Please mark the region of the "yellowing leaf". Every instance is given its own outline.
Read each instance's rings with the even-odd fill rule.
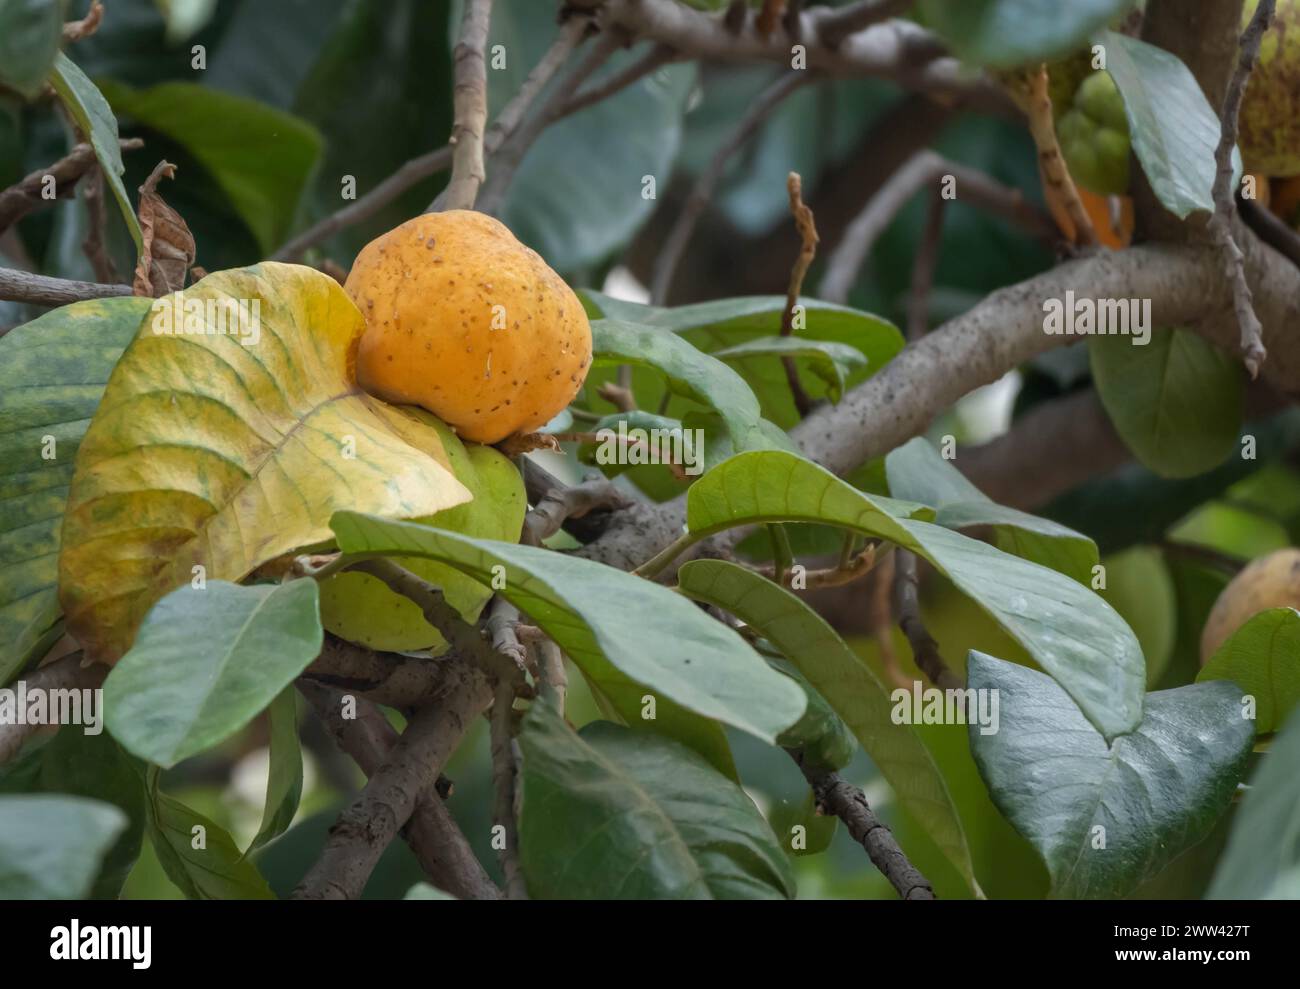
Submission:
[[[354,363],[364,318],[334,279],[304,266],[267,263],[211,275],[189,289],[158,300],[110,377],[99,408],[80,447],[65,516],[59,565],[60,598],[70,632],[97,658],[113,662],[127,649],[142,618],[156,599],[202,572],[206,579],[238,580],[266,561],[304,546],[332,539],[328,518],[341,508],[400,518],[426,516],[469,500],[472,495],[451,475],[437,432],[408,413],[364,394],[355,384]],[[241,317],[221,306],[241,306]]]

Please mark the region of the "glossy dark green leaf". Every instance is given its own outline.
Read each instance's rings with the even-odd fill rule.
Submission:
[[[78,446],[103,391],[110,372],[149,309],[150,299],[123,298],[80,302],[54,310],[0,337],[0,685],[4,684],[36,654],[59,618],[56,585],[62,515]]]
[[[298,712],[297,693],[293,686],[287,686],[267,708],[270,727],[269,766],[265,803],[261,825],[245,854],[249,854],[284,833],[292,823],[298,808],[303,788],[303,762],[298,730]]]
[[[112,109],[102,93],[77,65],[60,52],[56,57],[50,77],[50,82],[70,115],[82,132],[88,136],[108,185],[111,190],[138,250],[142,249],[142,235],[133,205],[122,181],[124,170],[119,143],[118,125]]]
[[[793,897],[794,885],[789,863],[766,821],[739,785],[720,774],[693,751],[666,738],[597,721],[575,734],[548,702],[533,703],[519,736],[523,754],[520,856],[532,898],[579,899],[772,899]]]
[[[657,730],[654,721],[643,721],[644,697],[661,694],[694,713],[737,727],[769,743],[801,717],[806,703],[802,691],[786,677],[772,670],[742,638],[675,593],[651,581],[588,560],[533,547],[472,538],[413,523],[392,521],[350,512],[337,512],[330,522],[343,552],[427,557],[439,560],[490,586],[497,575],[505,578],[500,592],[548,633],[608,698],[626,720]],[[608,677],[610,666],[622,675]]]
[[[828,396],[833,403],[838,403],[844,392],[846,379],[857,369],[867,366],[867,358],[858,350],[846,344],[824,341],[814,341],[794,336],[757,338],[714,351],[713,356],[725,361],[732,362],[755,357],[786,358],[807,362],[812,372],[826,383]]]
[[[891,694],[822,617],[797,597],[771,581],[738,565],[716,560],[687,561],[679,570],[680,590],[691,597],[719,607],[739,617],[780,650],[854,732],[860,743],[895,791],[904,807],[921,823],[944,854],[977,894],[979,889],[962,825],[943,777],[923,743],[910,725],[893,721]]]
[[[1292,608],[1273,608],[1255,615],[1233,634],[1206,663],[1197,677],[1198,681],[1228,680],[1239,686],[1244,694],[1254,698],[1256,705],[1256,729],[1261,735],[1277,731],[1300,702],[1300,612]]]
[[[232,837],[224,829],[158,788],[159,770],[147,770],[149,837],[154,850],[168,877],[189,900],[232,900],[275,899],[274,895],[254,864],[242,855]]]
[[[1241,422],[1242,374],[1240,367],[1195,333],[1184,330],[1153,333],[1147,346],[1134,346],[1130,338],[1119,336],[1093,337],[1089,342],[1094,381],[1100,398],[1118,433],[1139,460],[1162,477],[1183,478],[1201,474],[1221,464],[1234,450]]]
[[[62,6],[59,0],[0,0],[0,82],[29,98],[36,97],[45,81],[59,49],[63,21]]]
[[[122,84],[105,82],[105,93],[114,110],[184,146],[217,182],[264,252],[268,255],[286,236],[321,150],[322,140],[315,128],[293,115],[197,83],[169,82],[143,90],[135,90]]]
[[[244,586],[213,580],[201,589],[187,585],[159,599],[144,620],[128,653],[118,662],[104,683],[104,696],[109,730],[129,751],[156,765],[168,767],[214,746],[239,730],[269,705],[319,653],[323,637],[318,608],[318,586],[314,580],[295,580],[284,584]]]
[[[1181,219],[1198,210],[1213,211],[1212,191],[1216,168],[1214,157],[1220,134],[1219,112],[1211,107],[1194,75],[1178,57],[1145,41],[1107,30],[1097,37],[1106,51],[1106,65],[1124,100],[1133,149],[1159,201]],[[1240,153],[1234,148],[1234,166],[1240,170]]]
[[[1225,683],[1199,684],[1148,694],[1140,726],[1108,744],[1056,682],[1036,671],[972,651],[967,663],[970,688],[997,692],[1000,725],[989,735],[972,725],[969,738],[976,762],[997,807],[1040,854],[1052,877],[1052,896],[1064,898],[1121,898],[1207,835],[1228,804],[1243,773],[1254,738],[1253,724],[1242,716],[1239,689]]]
[[[682,337],[700,350],[712,354],[759,339],[778,337],[786,303],[785,296],[740,297],[669,308],[647,306],[626,302],[586,289],[581,294],[590,315],[665,329]],[[813,299],[801,299],[803,322],[794,329],[793,340],[846,345],[866,357],[866,362],[847,375],[846,387],[850,388],[881,369],[904,346],[903,336],[891,322],[869,313]],[[764,417],[785,430],[801,419],[794,405],[782,363],[767,356],[734,357],[735,367],[758,397]],[[663,396],[663,386],[646,374],[634,375],[635,391],[643,407],[654,408]],[[800,380],[808,394],[816,398],[828,395],[824,380],[800,370]],[[593,396],[597,387],[612,376],[611,370],[595,368],[587,380],[586,395]],[[680,417],[683,413],[674,402],[668,411]]]
[[[893,542],[926,558],[1025,648],[1039,664],[1061,682],[1108,738],[1133,729],[1139,721],[1146,666],[1136,637],[1112,608],[1086,587],[1056,571],[1019,558],[945,528],[906,515],[929,512],[909,503],[863,494],[819,466],[786,452],[765,451],[737,455],[704,475],[689,489],[686,524],[692,536],[703,536],[734,526],[766,522],[824,522]]]
[[[730,441],[739,449],[761,449],[768,446],[766,435],[760,426],[762,416],[758,401],[743,379],[724,363],[701,352],[679,336],[646,326],[603,318],[592,323],[594,364],[612,366],[628,364],[654,368],[665,376],[669,388],[678,394],[716,410],[725,424]]]
[[[924,438],[917,437],[886,455],[885,464],[891,494],[895,497],[930,505],[938,509],[935,523],[952,529],[991,526],[998,547],[1008,553],[1049,567],[1086,584],[1090,582],[1093,568],[1099,561],[1096,545],[1088,537],[1057,523],[995,503],[969,481]]]
[[[960,56],[980,65],[1010,67],[1052,59],[1084,46],[1094,31],[1112,22],[1132,8],[1135,0],[1073,0],[1065,5],[1055,0],[921,0],[920,8],[928,24],[946,40]]]
[[[116,807],[99,801],[76,797],[48,795],[0,796],[0,900],[52,899],[71,900],[83,898],[90,891],[105,856],[127,824],[125,815]]]
[[[1300,717],[1292,716],[1276,737],[1250,778],[1248,790],[1235,816],[1227,845],[1206,895],[1207,899],[1293,899],[1300,895],[1300,775],[1296,768],[1300,763]]]

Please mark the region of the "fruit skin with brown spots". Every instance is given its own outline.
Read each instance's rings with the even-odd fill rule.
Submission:
[[[357,380],[364,389],[389,402],[421,406],[452,426],[463,440],[492,444],[515,434],[536,431],[566,407],[581,388],[592,357],[591,331],[585,311],[573,291],[536,253],[519,242],[501,222],[474,211],[454,210],[415,217],[369,243],[358,256],[344,286],[368,322],[357,355]]]
[[[1250,563],[1224,588],[1210,612],[1202,634],[1200,655],[1202,667],[1233,633],[1259,612],[1274,608],[1287,607],[1300,609],[1300,549],[1287,548],[1275,551]]]
[[[1259,57],[1248,81],[1239,115],[1239,139],[1246,170],[1271,176],[1284,177],[1300,174],[1300,0],[1277,0],[1271,25],[1262,37]],[[1247,0],[1243,8],[1242,26],[1247,25],[1257,6],[1257,0]]]

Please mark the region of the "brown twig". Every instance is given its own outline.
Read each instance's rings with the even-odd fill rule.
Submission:
[[[130,285],[92,283],[51,277],[12,269],[0,268],[0,300],[14,301],[54,307],[85,300],[133,295]]]
[[[441,695],[445,689],[445,656],[433,661],[423,658],[373,650],[327,634],[320,654],[304,672],[302,678],[364,696],[373,702],[403,710],[422,706]]]
[[[852,838],[864,848],[872,862],[904,900],[934,900],[935,896],[930,882],[910,861],[900,847],[889,828],[881,822],[869,805],[862,790],[844,780],[838,773],[816,770],[805,764],[799,750],[788,750],[812,788],[817,805],[824,812],[838,817],[844,824]]]
[[[85,17],[79,20],[64,23],[62,30],[62,39],[64,44],[71,44],[93,35],[98,29],[103,18],[104,10],[100,0],[92,0],[91,6]]]
[[[460,661],[449,665],[449,688],[442,700],[419,711],[355,800],[345,809],[331,829],[321,855],[292,894],[295,899],[355,899],[360,896],[383,851],[411,817],[419,800],[435,785],[441,771],[471,723],[491,702],[492,692],[486,677],[476,668]]]
[[[441,778],[419,795],[409,820],[400,831],[430,881],[439,888],[461,899],[488,900],[501,898],[501,892],[487,875],[443,800],[439,787]],[[381,711],[365,698],[356,698],[356,718],[344,718],[342,712],[343,693],[327,686],[299,679],[298,687],[338,745],[369,778],[379,771],[400,738]]]
[[[926,628],[920,612],[917,559],[911,552],[899,549],[895,555],[894,607],[899,625],[911,646],[915,665],[940,689],[959,688],[964,685],[960,677],[954,674],[940,655],[937,644]]]
[[[481,211],[490,215],[499,215],[513,177],[528,151],[546,128],[559,119],[568,103],[580,86],[605,64],[613,53],[626,42],[626,37],[616,31],[608,31],[602,35],[588,54],[557,86],[546,102],[530,117],[523,121],[495,152],[492,158],[493,170],[483,188],[478,207]]]
[[[755,27],[758,32],[765,37],[770,36],[781,19],[784,12],[786,0],[763,0],[762,6],[755,20]]]
[[[82,244],[83,251],[90,263],[99,282],[112,283],[119,279],[119,275],[105,244],[105,234],[107,219],[103,175],[101,170],[97,168],[82,182],[81,193],[87,213],[87,232]]]
[[[453,54],[455,79],[454,94],[454,121],[450,143],[453,149],[451,177],[441,199],[443,209],[473,209],[481,185],[486,179],[483,145],[487,114],[487,89],[485,53],[493,0],[466,0],[460,37]]]
[[[665,65],[681,60],[681,56],[668,46],[654,45],[643,56],[620,71],[612,74],[603,82],[594,84],[574,94],[559,112],[557,119],[564,118],[602,101],[634,84],[647,75]]]
[[[509,683],[502,682],[497,687],[491,712],[491,758],[494,789],[494,817],[496,826],[502,828],[504,832],[499,858],[506,885],[506,894],[509,899],[528,899],[527,890],[519,858],[518,807],[517,779],[518,773],[518,758],[514,736],[514,691]]]
[[[55,200],[70,197],[77,182],[98,166],[93,148],[88,143],[78,143],[62,159],[46,167],[33,172],[16,183],[0,192],[0,234],[32,211],[51,205]],[[122,150],[136,150],[145,143],[139,138],[122,139],[118,144]],[[54,199],[44,196],[47,185],[47,177],[54,179]]]
[[[1220,255],[1225,274],[1232,288],[1234,311],[1240,332],[1240,349],[1243,361],[1252,378],[1256,378],[1267,355],[1261,339],[1262,327],[1253,306],[1252,293],[1245,275],[1244,257],[1233,236],[1233,221],[1235,205],[1232,152],[1237,140],[1239,111],[1247,83],[1259,53],[1262,37],[1273,15],[1276,0],[1261,0],[1241,36],[1238,60],[1228,84],[1221,113],[1221,134],[1215,153],[1216,173],[1213,188],[1214,213],[1208,224],[1208,232]]]
[[[913,195],[945,176],[952,176],[957,198],[985,211],[1005,216],[1044,242],[1055,240],[1055,226],[1049,217],[1027,200],[1019,190],[1007,187],[979,171],[949,160],[927,149],[921,149],[888,179],[849,225],[829,259],[819,289],[819,296],[829,301],[845,303],[858,274],[877,240]]]
[[[815,257],[818,238],[812,209],[803,202],[801,177],[795,172],[790,172],[787,179],[787,189],[790,208],[801,242],[800,250],[792,267],[780,329],[780,337],[790,336],[793,330],[796,309],[806,273]],[[801,417],[806,416],[812,407],[812,402],[800,382],[794,359],[784,355],[782,361],[793,400]]]
[[[882,668],[888,680],[896,687],[910,688],[913,682],[903,674],[894,643],[894,615],[892,591],[895,577],[896,557],[892,553],[869,576],[867,592],[866,625],[879,650]]]
[[[657,305],[666,304],[674,275],[699,220],[710,201],[731,157],[753,137],[774,109],[799,87],[813,80],[814,76],[806,71],[792,71],[783,74],[756,98],[735,128],[722,143],[696,181],[671,231],[659,252],[651,282],[651,302]]]
[[[929,326],[929,302],[941,245],[946,201],[937,188],[931,197],[918,251],[914,259],[908,304],[907,337],[909,341],[918,339],[925,334]]]
[[[452,162],[452,145],[447,145],[412,159],[357,200],[320,221],[284,245],[274,256],[275,260],[295,260],[339,231],[367,220],[421,181],[449,167]],[[587,27],[584,20],[575,18],[567,22],[555,42],[530,73],[521,88],[501,110],[484,136],[484,154],[490,156],[515,129],[537,95],[563,63]]]
[[[868,575],[880,563],[884,560],[887,554],[877,555],[874,543],[835,567],[805,570],[800,579],[801,589],[813,589],[842,586],[858,580]],[[756,572],[776,581],[776,564],[765,564],[757,567]],[[780,583],[788,589],[794,589],[794,570],[784,574]]]
[[[593,511],[624,508],[630,504],[630,499],[605,478],[596,478],[571,486],[560,486],[549,489],[525,517],[523,541],[531,545],[541,545],[543,541],[558,532],[568,520],[582,517]]]
[[[1097,243],[1093,224],[1079,196],[1078,191],[1061,152],[1056,134],[1046,64],[1040,64],[1037,68],[1018,71],[1007,76],[1007,91],[1026,116],[1029,130],[1037,149],[1040,175],[1047,204],[1063,233],[1076,245],[1089,246]]]

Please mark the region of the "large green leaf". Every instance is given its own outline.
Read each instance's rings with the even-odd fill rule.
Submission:
[[[1236,814],[1226,848],[1220,860],[1206,897],[1210,899],[1256,899],[1271,898],[1294,899],[1300,894],[1300,776],[1300,717],[1291,717],[1251,775],[1249,789]]]
[[[733,526],[785,521],[819,522],[851,529],[898,544],[926,558],[1031,653],[1034,659],[1061,682],[1107,738],[1133,729],[1140,719],[1145,669],[1140,647],[1131,630],[1103,600],[1073,579],[939,526],[907,517],[916,506],[862,493],[815,464],[785,452],[763,451],[735,456],[704,475],[689,489],[686,526],[693,537],[702,537]]]
[[[1097,548],[1091,539],[1058,523],[996,504],[971,483],[924,438],[917,437],[886,455],[885,466],[891,494],[895,497],[930,505],[938,509],[935,523],[953,529],[981,526],[992,526],[997,546],[1006,552],[1049,567],[1087,584],[1099,559]]]
[[[1177,56],[1142,40],[1107,30],[1098,37],[1106,52],[1106,66],[1122,94],[1134,151],[1157,197],[1168,210],[1183,219],[1197,210],[1213,211],[1212,190],[1216,171],[1215,154],[1221,131],[1218,113],[1210,105],[1192,72]],[[1239,151],[1233,150],[1234,167],[1240,168]]]
[[[0,81],[30,99],[37,95],[45,81],[59,48],[63,23],[62,4],[57,0],[0,0]]]
[[[52,899],[70,900],[83,898],[90,891],[104,857],[127,824],[125,815],[114,806],[86,798],[48,795],[0,796],[0,900]]]
[[[912,540],[899,518],[914,514],[931,518],[933,511],[923,506],[865,494],[821,467],[793,453],[782,451],[754,451],[735,455],[701,477],[690,489],[687,504],[687,529],[694,538],[702,538],[735,526],[779,521],[821,523],[852,529],[868,536],[908,545]]]
[[[109,374],[149,308],[148,299],[124,298],[81,302],[56,309],[0,337],[0,686],[33,658],[60,616],[56,588],[61,520],[77,448],[98,403]]]
[[[215,179],[258,242],[264,254],[269,254],[286,236],[321,149],[323,141],[315,128],[293,115],[197,83],[169,82],[142,91],[107,81],[103,85],[113,109],[183,145]]]
[[[233,839],[224,829],[158,788],[159,770],[152,768],[147,771],[149,833],[152,846],[168,877],[188,899],[234,900],[275,899],[274,895],[255,865],[241,854]]]
[[[60,52],[55,59],[50,81],[65,107],[82,132],[88,136],[107,183],[118,203],[127,227],[138,250],[142,249],[143,239],[135,211],[121,178],[125,169],[121,157],[117,122],[112,109],[102,93],[77,65]]]
[[[970,688],[996,692],[1001,724],[991,735],[972,728],[969,741],[977,764],[997,807],[1042,856],[1052,878],[1052,896],[1067,898],[1121,898],[1207,835],[1228,804],[1243,773],[1254,738],[1253,725],[1241,715],[1240,691],[1228,683],[1200,684],[1148,694],[1140,726],[1109,744],[1088,722],[1071,699],[1049,676],[972,651],[967,663]]]
[[[1255,615],[1234,633],[1209,660],[1197,676],[1197,681],[1230,680],[1256,700],[1256,732],[1266,735],[1279,729],[1300,701],[1300,612],[1292,608],[1273,608]]]
[[[1195,333],[1183,330],[1154,333],[1146,346],[1133,346],[1128,337],[1098,336],[1088,341],[1095,386],[1115,428],[1139,460],[1162,477],[1181,478],[1200,474],[1222,463],[1235,448],[1241,422],[1242,378],[1241,368]]]
[[[549,702],[534,703],[525,719],[519,742],[523,753],[520,858],[533,898],[602,899],[769,899],[793,897],[794,884],[790,866],[768,824],[739,785],[719,773],[694,752],[668,739],[597,721],[575,734]]]
[[[716,410],[722,418],[732,443],[738,449],[762,449],[771,445],[760,424],[762,417],[758,401],[743,379],[724,363],[701,352],[677,335],[632,323],[603,319],[592,322],[594,365],[636,365],[653,368],[663,373],[671,391]]]
[[[894,706],[888,691],[826,621],[801,600],[772,581],[734,564],[711,559],[687,562],[679,570],[680,589],[689,596],[731,612],[773,643],[798,669],[850,727],[870,757],[894,789],[904,807],[915,817],[977,894],[979,889],[962,825],[945,782],[931,755],[909,724],[897,724],[890,715]]]
[[[400,523],[351,512],[338,512],[330,522],[343,552],[428,557],[444,562],[491,586],[498,575],[505,578],[500,593],[532,618],[590,678],[630,723],[642,722],[643,696],[657,692],[695,713],[738,727],[769,743],[801,717],[806,701],[797,684],[773,670],[738,635],[665,587],[601,564],[539,548],[472,538],[411,523]],[[624,675],[612,678],[605,673],[612,665]],[[661,731],[654,721],[645,726]]]
[[[591,318],[608,318],[654,327],[677,334],[705,353],[714,354],[758,339],[778,337],[786,304],[785,296],[740,297],[669,308],[631,304],[591,290],[583,290],[581,296]],[[794,341],[846,345],[866,357],[866,363],[849,373],[844,384],[848,389],[880,370],[905,344],[899,329],[883,318],[848,307],[812,299],[799,300],[804,309],[804,323],[791,334]],[[786,429],[799,421],[782,364],[764,354],[730,359],[760,401],[764,417]],[[635,391],[643,407],[654,408],[663,396],[663,386],[647,373],[634,374]],[[800,381],[812,397],[829,396],[826,380],[800,372]],[[613,375],[608,369],[595,368],[587,379],[586,394],[593,397],[598,386]],[[683,414],[675,404],[668,407],[677,415]]]
[[[922,0],[921,6],[926,22],[948,42],[960,56],[981,65],[1009,67],[1052,59],[1081,47],[1095,30],[1113,21],[1133,6],[1135,0],[1072,0],[1064,4],[1056,0]]]
[[[314,580],[295,580],[283,584],[244,586],[212,580],[203,588],[183,587],[163,597],[146,616],[131,650],[118,662],[104,683],[104,696],[109,730],[128,750],[156,765],[168,767],[214,746],[239,730],[272,702],[319,653],[323,637],[318,611],[318,586]]]

